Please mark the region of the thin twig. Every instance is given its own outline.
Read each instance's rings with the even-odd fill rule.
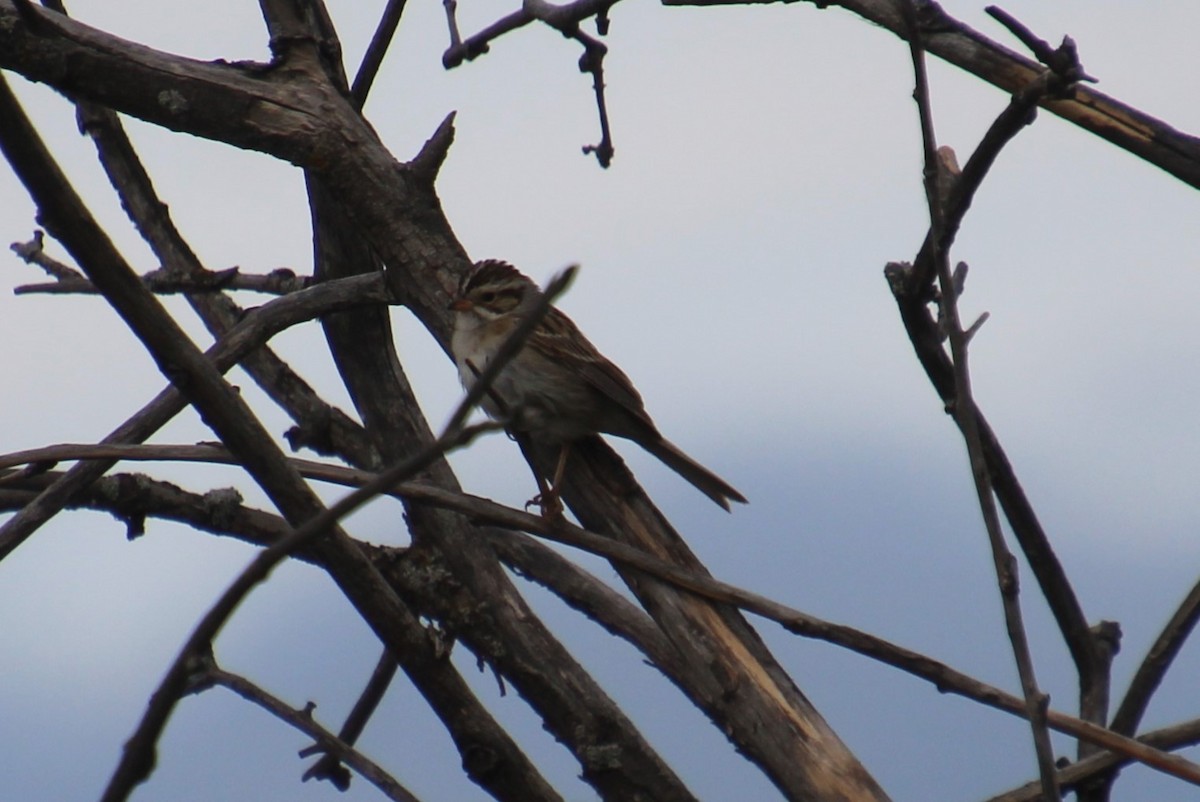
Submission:
[[[1129,764],[1129,758],[1121,753],[1102,751],[1061,768],[1058,773],[1059,788],[1065,793],[1084,787],[1091,787],[1098,777]],[[1200,718],[1145,733],[1137,738],[1139,742],[1164,751],[1176,750],[1200,743]],[[1034,781],[1014,790],[990,798],[985,802],[1044,802],[1040,781]]]
[[[943,197],[943,223],[940,235],[930,228],[913,265],[889,264],[884,271],[897,301],[898,308],[916,354],[938,394],[949,405],[956,397],[954,368],[942,345],[943,331],[932,318],[925,304],[934,298],[932,281],[938,270],[933,256],[935,244],[947,252],[978,188],[1006,144],[1033,121],[1038,104],[1051,92],[1070,89],[1060,78],[1044,70],[1034,75],[1028,84],[1017,89],[1008,105],[992,124],[958,176],[949,183],[949,194]],[[1080,707],[1084,717],[1103,724],[1108,673],[1103,655],[1113,647],[1096,639],[1071,584],[1005,452],[980,409],[975,404],[975,418],[993,489],[1063,636],[1080,676]]]
[[[608,48],[597,39],[583,32],[580,27],[582,20],[595,16],[600,35],[606,35],[608,28],[608,10],[619,0],[576,0],[564,3],[552,3],[545,0],[524,0],[520,9],[505,16],[466,40],[462,39],[457,25],[455,0],[443,0],[449,29],[450,45],[442,56],[445,69],[452,69],[487,52],[492,41],[509,32],[535,21],[539,21],[580,43],[583,49],[579,62],[579,71],[591,74],[602,136],[597,144],[584,146],[581,151],[586,155],[594,154],[602,167],[609,167],[615,151],[613,143],[605,95],[603,63]]]
[[[608,48],[594,38],[584,34],[576,27],[572,36],[584,46],[584,52],[579,61],[580,72],[590,73],[593,78],[593,86],[601,130],[601,138],[598,144],[583,146],[582,151],[585,155],[594,154],[601,167],[606,168],[610,166],[615,150],[612,138],[605,95],[605,86],[603,63]]]
[[[1130,683],[1128,690],[1111,722],[1111,729],[1131,736],[1135,732],[1150,701],[1182,647],[1200,620],[1200,581],[1198,581],[1180,604],[1150,648]]]
[[[957,312],[957,293],[946,250],[942,246],[945,215],[943,194],[939,190],[940,161],[938,157],[920,26],[912,0],[904,5],[910,28],[909,42],[916,81],[914,97],[918,106],[925,156],[924,180],[931,223],[933,258],[939,277],[941,306],[952,352],[955,384],[953,411],[963,432],[979,503],[992,552],[1008,633],[1017,667],[1033,737],[1044,795],[1047,802],[1059,799],[1052,744],[1045,718],[1049,700],[1038,687],[1020,608],[1016,561],[1005,544],[977,424],[971,388],[966,339]]]
[[[457,4],[456,0],[443,0],[444,11],[446,15],[450,44],[450,48],[447,52],[460,49],[462,45],[462,41],[457,22]],[[450,68],[461,62],[461,58],[454,64],[448,63],[446,54],[443,57],[443,64],[446,69]]]
[[[387,690],[399,666],[393,655],[385,648],[366,686],[357,700],[338,733],[338,740],[349,746],[353,746]],[[328,748],[328,743],[319,739],[316,744],[301,751],[300,756],[304,758],[321,752],[321,758],[302,774],[302,781],[313,779],[327,779],[340,791],[347,791],[350,781],[350,775],[342,764],[346,762],[341,754]]]
[[[27,263],[36,265],[41,268],[58,282],[86,281],[81,272],[49,256],[44,250],[44,232],[40,229],[35,231],[31,240],[24,243],[12,243],[10,249]],[[17,293],[21,292],[18,286]]]
[[[365,106],[366,100],[382,62],[390,46],[406,4],[406,0],[389,0],[385,8],[351,87],[351,97],[357,108],[361,109]]]
[[[298,275],[289,268],[278,268],[266,274],[244,274],[236,267],[215,271],[206,271],[196,276],[182,276],[177,273],[159,270],[144,274],[140,277],[148,290],[158,295],[215,293],[229,290],[248,291],[274,295],[283,295],[304,289],[312,285],[311,277]],[[19,285],[14,289],[14,295],[37,294],[100,294],[93,283],[80,275],[63,277],[53,282],[48,282]]]
[[[1030,29],[1007,12],[996,6],[988,6],[984,10],[1017,37],[1032,53],[1036,59],[1062,78],[1068,84],[1083,81],[1095,83],[1096,79],[1086,74],[1078,60],[1075,42],[1068,36],[1064,36],[1063,41],[1058,48],[1052,48],[1049,43],[1034,34]]]
[[[364,303],[388,303],[390,296],[382,276],[375,274],[333,280],[269,302],[253,310],[205,353],[219,371],[227,371],[278,332],[328,312],[355,307]],[[0,526],[0,561],[17,548],[43,524],[64,507],[75,494],[112,468],[112,461],[100,460],[76,465],[34,501]],[[169,385],[139,411],[105,437],[104,442],[109,444],[140,442],[148,438],[186,407],[187,402],[176,387]]]
[[[1102,621],[1094,627],[1088,624],[1076,594],[1008,460],[982,414],[976,409],[977,425],[994,487],[1016,538],[1053,613],[1079,675],[1079,716],[1102,725],[1107,721],[1111,678],[1111,662],[1120,642],[1120,629],[1116,623]],[[1033,43],[1034,54],[1048,67],[1015,92],[1008,106],[992,124],[964,168],[961,182],[957,183],[951,205],[958,210],[955,229],[982,180],[1007,142],[1035,120],[1039,103],[1072,97],[1079,80],[1087,79],[1073,42],[1066,36],[1062,45],[1054,50]],[[1024,30],[1023,40],[1033,36],[1010,16],[1004,15],[1010,28]],[[942,235],[943,247],[949,249],[949,228]],[[1080,743],[1080,757],[1086,756],[1087,746]]]
[[[421,801],[380,766],[353,748],[352,744],[343,737],[336,736],[315,722],[309,710],[296,710],[248,679],[213,665],[196,677],[196,685],[214,684],[227,688],[243,698],[263,708],[281,720],[316,740],[324,751],[349,766],[380,790],[387,798],[399,802],[419,802]]]

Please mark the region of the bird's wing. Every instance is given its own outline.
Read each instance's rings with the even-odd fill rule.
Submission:
[[[551,308],[542,324],[530,339],[528,345],[549,360],[576,372],[595,389],[618,404],[651,430],[657,431],[644,408],[644,403],[640,395],[624,372],[599,352],[568,317],[555,308]]]

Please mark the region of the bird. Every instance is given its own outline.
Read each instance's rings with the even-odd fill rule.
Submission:
[[[531,433],[560,446],[558,460],[549,489],[538,479],[543,492],[529,503],[561,512],[557,492],[573,442],[600,432],[628,439],[643,447],[728,512],[731,502],[748,503],[744,495],[664,438],[646,411],[641,396],[623,371],[598,351],[566,314],[551,306],[515,357],[503,367],[481,403],[486,413],[495,419],[509,418],[507,425],[517,431]],[[475,263],[462,279],[448,307],[455,314],[450,346],[463,386],[469,389],[515,328],[541,298],[541,291],[535,282],[505,261],[490,259]]]

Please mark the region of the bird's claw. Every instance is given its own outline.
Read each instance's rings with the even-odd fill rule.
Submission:
[[[548,490],[537,495],[525,502],[525,509],[528,511],[530,507],[539,507],[542,518],[552,519],[561,517],[563,510],[562,504],[557,493],[552,490]]]

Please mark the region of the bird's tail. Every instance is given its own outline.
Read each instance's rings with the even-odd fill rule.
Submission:
[[[688,456],[665,438],[640,443],[652,454],[727,511],[731,511],[729,501],[748,503],[746,498],[726,482]]]

